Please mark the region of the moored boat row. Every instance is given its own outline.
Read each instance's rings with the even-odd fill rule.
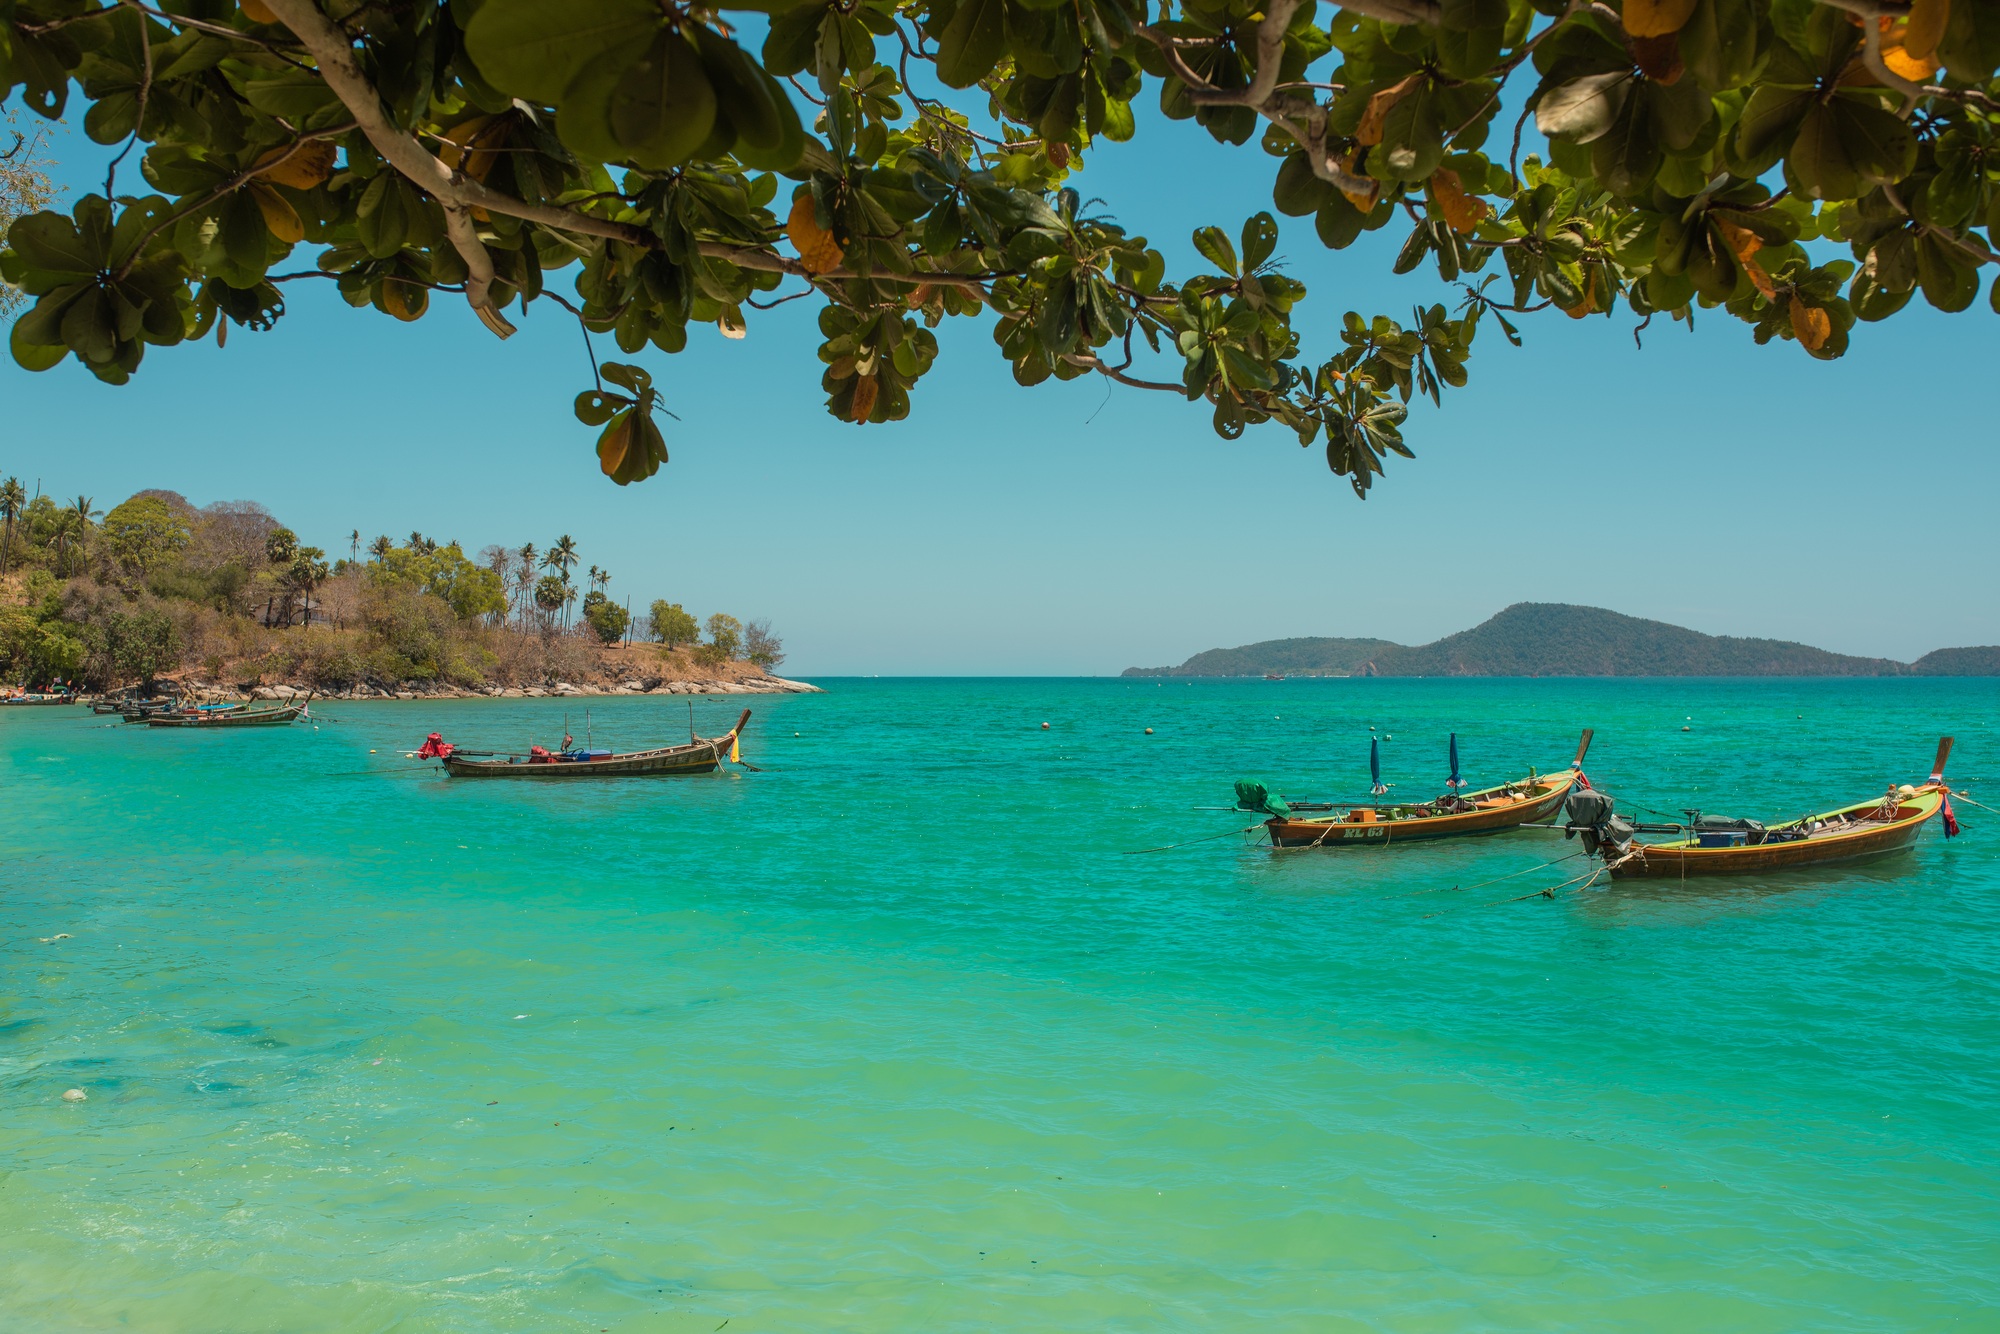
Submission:
[[[1263,825],[1273,848],[1384,847],[1421,840],[1485,834],[1551,821],[1558,813],[1565,838],[1583,837],[1584,849],[1612,878],[1674,878],[1778,871],[1870,858],[1908,849],[1930,819],[1940,818],[1948,839],[1959,832],[1944,774],[1954,738],[1941,737],[1930,774],[1921,784],[1890,784],[1884,796],[1773,824],[1686,811],[1686,822],[1642,823],[1618,815],[1616,799],[1592,784],[1581,768],[1593,734],[1586,729],[1568,773],[1538,776],[1461,794],[1456,738],[1452,737],[1451,774],[1445,795],[1426,803],[1384,803],[1377,745],[1370,743],[1374,801],[1335,808],[1330,802],[1296,806],[1270,794],[1262,782],[1238,781],[1236,809],[1268,815]],[[1330,814],[1301,817],[1303,809],[1326,810]],[[1648,843],[1641,835],[1667,835]]]

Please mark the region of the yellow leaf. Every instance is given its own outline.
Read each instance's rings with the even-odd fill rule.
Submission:
[[[802,263],[809,273],[818,274],[827,273],[838,267],[844,256],[841,248],[831,234],[821,229],[816,220],[812,197],[809,192],[800,194],[795,201],[787,223],[787,234],[798,252]]]
[[[1950,0],[1913,0],[1901,44],[1908,57],[1918,61],[1931,61],[1945,29],[1950,11]]]
[[[718,318],[717,324],[719,330],[726,339],[739,340],[746,338],[747,329],[739,310],[724,310]]]
[[[1582,291],[1582,299],[1573,307],[1560,308],[1572,319],[1581,319],[1595,312],[1596,289],[1598,278],[1596,265],[1585,265],[1584,270],[1585,281]]]
[[[442,136],[446,142],[440,149],[439,156],[447,167],[461,170],[468,177],[484,183],[498,157],[498,151],[506,137],[504,130],[493,133],[483,133],[496,117],[479,116],[453,127]],[[480,145],[467,154],[463,150],[477,136]]]
[[[875,375],[864,375],[857,379],[854,391],[850,413],[850,420],[857,423],[862,423],[867,421],[876,403],[878,383]]]
[[[381,305],[385,312],[404,322],[411,322],[421,318],[427,307],[428,297],[425,290],[401,279],[387,278],[381,284]]]
[[[634,427],[636,413],[629,415],[601,435],[597,448],[601,472],[605,475],[614,478],[623,466],[627,453],[634,445]]]
[[[1388,88],[1382,89],[1371,96],[1356,132],[1356,143],[1365,146],[1380,144],[1382,138],[1386,116],[1403,97],[1413,90],[1423,76],[1420,72],[1408,76]]]
[[[1795,294],[1790,298],[1789,309],[1790,320],[1794,332],[1801,344],[1811,351],[1817,351],[1823,347],[1831,335],[1831,321],[1827,310],[1806,305]]]
[[[1431,192],[1439,210],[1453,230],[1462,235],[1471,234],[1488,213],[1488,207],[1484,200],[1466,193],[1456,171],[1446,168],[1438,168],[1430,179]]]
[[[1761,239],[1749,229],[1717,217],[1713,225],[1729,245],[1732,252],[1745,269],[1754,286],[1767,298],[1775,295],[1775,286],[1768,275],[1753,257],[1764,247]]]
[[[1915,82],[1928,81],[1940,67],[1939,62],[1933,57],[1917,57],[1904,46],[1884,41],[1881,52],[1883,64],[1889,71],[1905,79]]]
[[[244,17],[255,23],[271,25],[278,22],[276,15],[260,0],[239,0],[239,7]]]
[[[1659,37],[1678,32],[1687,22],[1696,7],[1696,0],[1624,0],[1623,24],[1627,33],[1634,37]]]
[[[1380,197],[1380,183],[1359,176],[1357,169],[1358,153],[1351,151],[1343,158],[1342,167],[1348,177],[1365,180],[1368,188],[1363,192],[1342,188],[1341,193],[1357,211],[1366,214],[1374,209]]]
[[[273,149],[260,157],[258,177],[276,184],[298,189],[311,189],[326,181],[332,173],[337,152],[333,141],[315,140],[293,148],[285,147]]]
[[[287,244],[296,244],[304,239],[304,225],[298,214],[289,203],[268,186],[254,181],[248,188],[263,217],[265,224],[272,234]]]

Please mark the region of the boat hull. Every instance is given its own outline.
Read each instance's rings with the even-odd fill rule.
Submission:
[[[300,716],[300,706],[288,706],[278,709],[257,711],[162,715],[148,717],[144,720],[148,726],[206,729],[260,726],[276,726],[289,724]]]
[[[598,777],[639,777],[692,775],[713,772],[728,754],[728,741],[720,740],[647,752],[636,752],[598,760],[541,762],[464,759],[454,756],[441,760],[446,770],[452,777],[551,780]]]
[[[1941,810],[1944,795],[1936,789],[1925,789],[1905,802],[1896,819],[1826,836],[1737,847],[1700,848],[1673,844],[1634,844],[1635,855],[1610,867],[1614,878],[1682,879],[1716,875],[1773,873],[1877,857],[1910,849],[1924,825]]]
[[[1502,806],[1458,814],[1364,823],[1335,820],[1271,819],[1266,824],[1273,846],[1287,848],[1381,846],[1409,842],[1495,833],[1552,818],[1577,782],[1575,772],[1536,780],[1535,786],[1547,789],[1527,799]]]

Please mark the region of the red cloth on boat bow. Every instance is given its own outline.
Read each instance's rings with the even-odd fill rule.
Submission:
[[[440,733],[434,732],[429,735],[416,753],[416,758],[446,758],[453,754],[456,749],[454,745],[443,740]]]

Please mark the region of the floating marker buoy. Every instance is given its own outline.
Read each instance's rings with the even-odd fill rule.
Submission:
[[[65,1091],[61,1096],[64,1101],[79,1102],[87,1100],[87,1094],[82,1090],[75,1087]]]
[[[1041,724],[1041,730],[1048,730],[1050,726],[1049,722],[1045,722]]]
[[[1691,727],[1683,725],[1682,732],[1691,732]]]
[[[1153,735],[1155,730],[1149,727],[1145,729],[1145,735]]]
[[[1393,741],[1393,734],[1385,734],[1384,740]]]

